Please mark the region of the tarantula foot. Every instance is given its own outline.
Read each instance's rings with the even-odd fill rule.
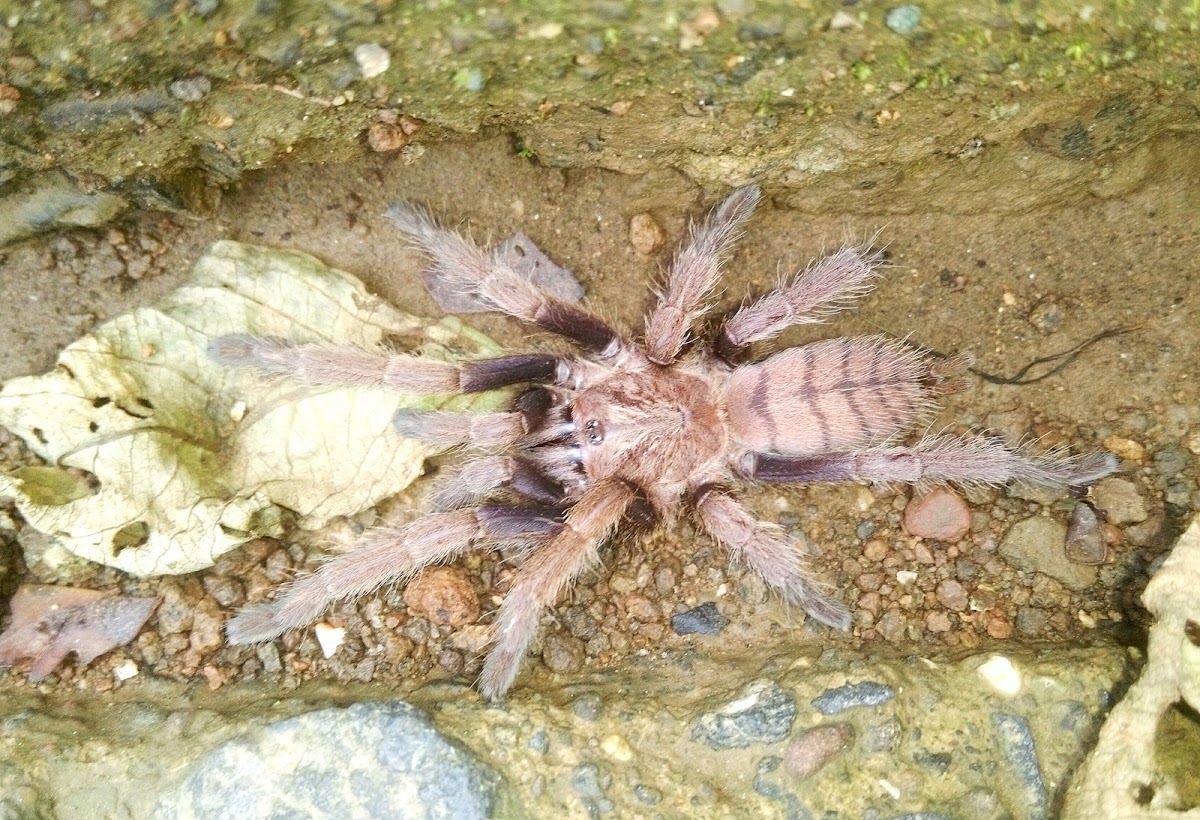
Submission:
[[[840,631],[849,631],[852,624],[852,616],[846,607],[835,599],[825,596],[813,596],[803,603],[803,607],[808,615],[823,624]]]
[[[1085,488],[1093,484],[1118,470],[1119,466],[1119,460],[1115,455],[1109,452],[1094,452],[1077,457],[1070,466],[1069,474],[1065,482],[1069,487],[1078,488]]]
[[[281,618],[281,607],[276,603],[261,603],[243,608],[225,627],[226,637],[232,645],[246,645],[271,640],[292,628],[291,624],[283,622]]]
[[[277,370],[273,354],[278,355],[280,351],[286,351],[288,344],[284,339],[277,337],[257,336],[245,333],[238,333],[219,336],[210,339],[207,351],[210,358],[226,367],[252,367],[269,371]]]

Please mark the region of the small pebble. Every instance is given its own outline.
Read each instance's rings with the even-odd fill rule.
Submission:
[[[1065,551],[1067,528],[1059,521],[1043,516],[1034,516],[1017,522],[1006,532],[998,548],[999,554],[1012,566],[1024,572],[1040,572],[1077,591],[1090,587],[1097,580],[1097,570],[1093,567],[1074,563],[1068,560]]]
[[[664,231],[649,213],[640,213],[634,215],[630,220],[628,230],[630,243],[638,253],[647,256],[652,254],[662,246],[667,238]]]
[[[1047,297],[1039,301],[1031,311],[1028,318],[1031,324],[1045,332],[1052,333],[1059,330],[1065,319],[1065,312],[1061,305],[1052,297]]]
[[[991,657],[978,668],[979,675],[1000,693],[1009,696],[1015,695],[1020,691],[1022,683],[1021,674],[1008,658],[998,655]]]
[[[649,599],[640,595],[630,595],[625,598],[625,609],[629,616],[642,623],[649,623],[658,619],[661,613],[658,606]]]
[[[1153,457],[1154,468],[1162,476],[1168,478],[1177,477],[1186,467],[1190,459],[1188,452],[1181,447],[1171,446],[1156,452]]]
[[[1048,623],[1045,611],[1037,607],[1021,606],[1016,609],[1015,627],[1018,633],[1026,637],[1038,637],[1046,631]]]
[[[542,660],[551,671],[561,674],[574,673],[582,669],[585,656],[585,644],[581,641],[568,634],[553,633],[546,636],[543,642]]]
[[[661,791],[655,788],[640,783],[634,786],[633,791],[635,797],[641,804],[653,806],[657,804],[661,801],[663,796]]]
[[[969,507],[958,494],[947,488],[939,487],[922,496],[915,498],[906,506],[903,521],[905,530],[911,534],[928,539],[952,543],[961,539],[969,532],[971,520]]]
[[[434,566],[426,569],[405,587],[403,598],[405,605],[412,611],[439,625],[460,626],[476,621],[480,615],[480,602],[471,582],[461,568],[445,566]]]
[[[211,80],[204,75],[175,81],[169,85],[169,90],[172,97],[185,102],[194,102],[200,100],[210,92],[212,87]]]
[[[783,765],[792,776],[802,780],[812,776],[852,742],[854,738],[854,729],[848,724],[837,723],[815,727],[798,735],[790,741],[784,755]]]
[[[194,610],[192,626],[189,637],[189,643],[192,649],[202,653],[221,647],[224,641],[223,630],[224,619],[221,611],[216,602],[209,598],[204,598]]]
[[[1145,455],[1144,447],[1139,443],[1131,439],[1115,435],[1110,435],[1104,439],[1103,444],[1106,449],[1124,459],[1141,462]]]
[[[592,693],[588,693],[575,698],[570,704],[572,712],[578,717],[587,721],[594,721],[600,718],[602,712],[603,702],[599,694]]]
[[[262,665],[263,671],[269,673],[277,673],[282,669],[282,665],[277,646],[274,642],[264,642],[255,646],[255,654]]]
[[[618,762],[625,763],[631,761],[634,755],[633,749],[625,739],[619,735],[610,735],[601,742],[601,749],[612,759]]]
[[[1110,522],[1117,525],[1145,521],[1149,514],[1144,500],[1138,492],[1136,485],[1125,479],[1117,477],[1111,477],[1103,480],[1093,487],[1092,494],[1096,507],[1104,512]]]
[[[832,17],[828,25],[829,31],[842,31],[861,28],[860,24],[854,16],[843,10],[838,10]]]
[[[1105,530],[1095,509],[1090,503],[1080,502],[1075,505],[1066,537],[1065,552],[1068,560],[1078,564],[1089,565],[1099,565],[1105,562],[1108,550],[1105,540]]]
[[[885,17],[885,23],[890,30],[898,34],[906,35],[912,33],[920,22],[922,15],[921,7],[911,4],[906,4],[889,10]]]
[[[1049,794],[1041,771],[1034,737],[1028,722],[1024,717],[997,712],[992,714],[992,723],[997,745],[1016,781],[1017,815],[1027,817],[1049,817]]]
[[[968,597],[965,589],[957,580],[947,579],[938,584],[936,594],[940,603],[947,608],[957,612],[965,611],[968,606]]]
[[[853,708],[877,706],[890,701],[895,695],[893,688],[881,683],[870,680],[846,685],[828,690],[813,700],[812,705],[821,713],[827,715],[835,715]]]
[[[369,43],[357,46],[354,51],[354,57],[364,78],[371,79],[387,71],[390,65],[390,53],[377,43]]]
[[[881,615],[875,628],[883,638],[889,642],[896,643],[904,639],[907,632],[907,620],[904,614],[898,609],[890,608]]]
[[[482,91],[486,83],[481,70],[478,68],[462,68],[457,71],[454,76],[453,81],[456,86],[461,89],[472,92],[477,92]]]
[[[696,742],[704,742],[715,750],[745,747],[778,742],[788,737],[796,714],[796,707],[794,695],[772,680],[756,680],[745,686],[736,698],[718,710],[702,714],[693,725],[691,739]]]
[[[315,636],[325,658],[330,658],[335,654],[345,639],[345,629],[332,626],[324,622],[319,622],[314,628]]]
[[[926,615],[925,623],[928,630],[933,633],[938,634],[949,632],[952,626],[948,615],[943,612],[931,612]]]
[[[408,136],[400,125],[381,122],[376,122],[368,125],[367,136],[367,143],[369,148],[376,153],[387,153],[396,151],[405,147],[408,142]]]
[[[707,602],[687,611],[676,615],[671,618],[672,629],[677,635],[700,634],[712,635],[719,634],[729,621],[720,614],[714,602]]]

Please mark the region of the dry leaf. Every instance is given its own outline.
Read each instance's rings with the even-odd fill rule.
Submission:
[[[295,342],[319,342],[375,348],[392,339],[432,356],[495,356],[500,350],[491,340],[452,317],[434,322],[404,314],[367,292],[360,281],[309,256],[221,240],[195,264],[190,281],[155,308],[142,308],[104,324],[63,351],[53,372],[10,380],[0,391],[0,421],[48,464],[0,475],[0,495],[13,495],[25,520],[76,555],[140,576],[183,573],[209,567],[218,556],[278,523],[281,507],[298,513],[302,527],[318,528],[333,518],[365,509],[409,485],[435,447],[401,438],[390,425],[398,406],[489,409],[497,397],[413,397],[378,388],[300,387],[290,379],[264,380],[251,372],[226,369],[207,357],[211,337],[233,333],[279,336]]]
[[[0,666],[10,666],[22,659],[34,659],[28,680],[37,682],[49,675],[71,652],[75,652],[81,664],[88,664],[98,656],[133,640],[159,603],[159,599],[109,596],[91,590],[45,585],[21,585],[11,599],[12,621],[9,629],[0,636]]]

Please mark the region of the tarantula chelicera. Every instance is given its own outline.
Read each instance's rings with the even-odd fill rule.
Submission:
[[[399,201],[387,216],[434,260],[424,280],[443,306],[500,311],[579,343],[586,357],[528,353],[451,364],[408,355],[306,345],[244,335],[215,339],[212,354],[221,362],[325,384],[368,384],[421,393],[468,393],[527,383],[507,412],[472,414],[399,410],[394,423],[401,435],[449,446],[464,445],[485,451],[439,481],[432,494],[437,511],[404,527],[369,531],[361,544],[294,582],[278,600],[245,609],[227,625],[229,639],[241,644],[267,640],[315,620],[333,602],[362,595],[472,549],[519,545],[528,552],[501,606],[479,686],[488,699],[500,699],[512,685],[544,611],[575,578],[598,562],[599,547],[624,518],[670,521],[688,507],[705,530],[781,595],[824,624],[848,630],[851,614],[823,592],[780,527],[756,520],[736,497],[737,484],[855,480],[880,482],[998,484],[1014,480],[1082,488],[1115,470],[1115,459],[1105,452],[1067,458],[1012,449],[993,438],[928,435],[909,447],[896,441],[939,397],[960,387],[956,375],[970,364],[967,357],[937,360],[882,336],[831,339],[780,351],[754,363],[736,364],[753,342],[770,339],[792,325],[816,322],[868,291],[883,260],[869,249],[843,248],[726,318],[710,344],[690,335],[711,304],[723,258],[761,197],[757,186],[736,191],[697,226],[671,266],[640,343],[629,339],[587,308],[550,294],[500,254],[487,254],[457,233],[439,228],[423,211]]]

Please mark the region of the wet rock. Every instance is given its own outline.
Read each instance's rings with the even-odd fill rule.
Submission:
[[[752,745],[778,742],[788,737],[796,712],[795,697],[774,681],[761,679],[752,682],[743,688],[737,697],[718,710],[701,715],[692,727],[691,739],[696,742],[704,742],[715,750],[747,747]]]
[[[1065,546],[1065,554],[1072,563],[1092,566],[1105,563],[1107,555],[1107,545],[1105,541],[1103,525],[1093,506],[1086,502],[1079,502],[1074,508],[1071,521],[1067,531]]]
[[[1046,517],[1032,517],[1015,523],[1005,535],[998,548],[1000,555],[1014,567],[1025,572],[1041,572],[1057,580],[1073,590],[1083,590],[1095,583],[1098,574],[1094,567],[1075,564],[1068,560],[1065,551],[1067,528],[1062,524]]]
[[[563,674],[576,672],[582,669],[585,656],[585,646],[584,642],[568,634],[554,633],[544,636],[543,645],[542,660],[552,672]]]
[[[885,684],[873,681],[862,681],[827,690],[812,701],[812,705],[821,713],[828,716],[839,714],[853,708],[877,706],[892,700],[895,695],[894,690]]]
[[[928,539],[953,543],[965,536],[970,529],[970,509],[964,500],[956,493],[946,488],[938,488],[909,502],[904,511],[904,529],[911,534]]]
[[[1097,507],[1105,513],[1109,521],[1115,524],[1137,523],[1146,520],[1148,512],[1145,502],[1138,492],[1136,485],[1126,479],[1113,477],[1100,482],[1092,489],[1092,496]]]
[[[1048,795],[1038,760],[1034,739],[1028,721],[1023,717],[998,712],[992,714],[991,719],[998,748],[1013,778],[1013,791],[1024,811],[1017,812],[1022,816],[1035,819],[1048,817]]]
[[[572,773],[572,786],[576,793],[580,796],[589,817],[593,817],[611,813],[615,807],[614,803],[606,796],[605,791],[611,784],[612,776],[600,769],[597,764],[588,762],[576,766]]]
[[[32,818],[36,820],[43,818],[52,818],[58,816],[51,800],[39,794],[35,787],[33,778],[14,763],[0,761],[0,818],[14,818]]]
[[[434,566],[426,569],[406,587],[403,596],[404,603],[411,611],[438,625],[460,626],[477,621],[480,615],[480,602],[468,576],[458,567]]]
[[[80,190],[63,174],[55,172],[39,176],[26,190],[0,199],[0,247],[37,233],[68,227],[95,227],[109,222],[128,208],[129,204],[124,198],[107,192],[87,193]]]
[[[405,817],[484,818],[492,816],[505,786],[498,774],[437,732],[422,712],[404,702],[355,704],[346,709],[325,709],[272,724],[222,746],[195,765],[180,787],[160,798],[152,816],[158,820],[169,820],[198,817],[269,817],[286,805],[290,816],[401,818]]]
[[[784,755],[783,764],[788,773],[798,779],[806,779],[817,772],[842,750],[852,743],[854,738],[854,729],[848,724],[837,723],[815,727],[798,735],[790,741]]]
[[[687,611],[674,615],[671,619],[672,630],[678,635],[699,634],[712,635],[719,634],[729,621],[720,614],[714,602],[707,602]]]
[[[93,100],[71,100],[48,105],[42,111],[42,120],[49,128],[60,130],[91,131],[114,119],[129,118],[131,122],[136,122],[145,116],[178,110],[178,103],[160,92],[144,92],[97,98]]]

